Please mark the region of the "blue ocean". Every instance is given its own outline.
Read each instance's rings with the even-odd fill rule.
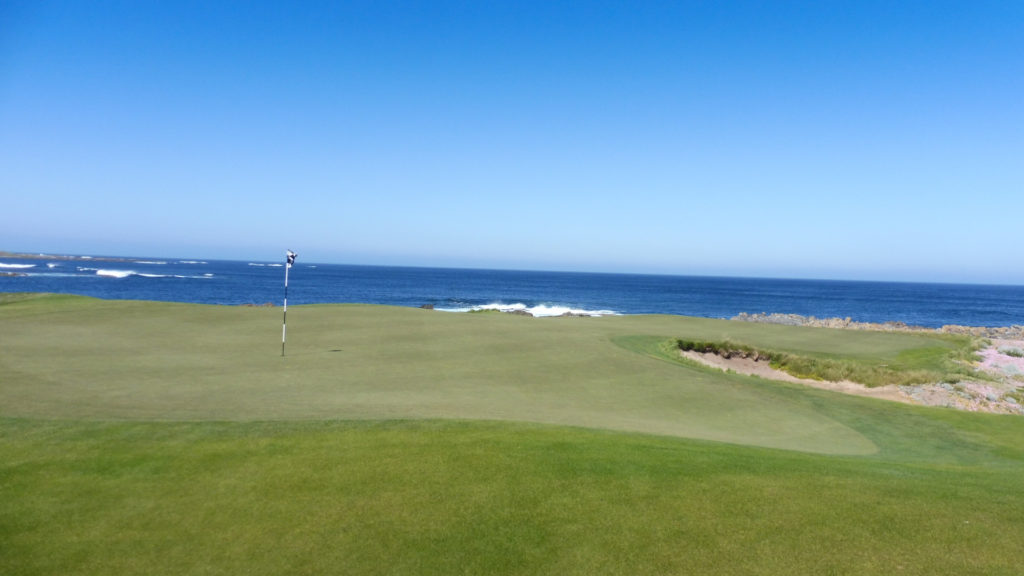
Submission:
[[[784,313],[820,317],[848,317],[861,322],[897,321],[920,326],[937,327],[948,324],[997,327],[1024,324],[1024,286],[944,284],[651,275],[365,266],[304,263],[300,260],[288,270],[289,305],[320,303],[368,303],[416,307],[431,305],[436,309],[456,312],[482,309],[524,310],[540,317],[572,312],[580,314],[664,314],[726,318],[742,313]],[[0,259],[0,292],[42,292],[71,293],[109,299],[151,300],[230,305],[280,303],[284,298],[285,262],[262,262],[164,259],[97,259]]]

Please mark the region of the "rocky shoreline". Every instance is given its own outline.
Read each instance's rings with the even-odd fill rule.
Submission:
[[[966,335],[982,338],[1010,340],[1024,340],[1024,326],[1016,325],[1005,327],[987,327],[952,325],[945,325],[939,328],[931,328],[911,325],[901,322],[887,322],[883,323],[857,322],[849,318],[817,318],[813,316],[804,316],[796,314],[764,313],[749,314],[744,312],[729,319],[737,321],[824,328],[901,332],[919,332]]]

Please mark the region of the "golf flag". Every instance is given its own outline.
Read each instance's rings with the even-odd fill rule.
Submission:
[[[286,250],[286,259],[284,289],[283,315],[282,334],[281,356],[285,357],[286,326],[288,289],[288,272],[298,254],[290,250]]]

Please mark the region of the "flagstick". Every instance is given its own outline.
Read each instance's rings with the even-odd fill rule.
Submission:
[[[282,330],[282,339],[281,356],[284,357],[285,355],[286,328],[287,308],[288,286],[288,272],[292,264],[287,263],[285,267],[285,282],[284,286],[285,290],[284,297],[284,303],[283,308],[284,312]]]

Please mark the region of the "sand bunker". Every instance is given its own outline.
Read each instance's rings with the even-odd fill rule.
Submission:
[[[720,369],[724,371],[729,370],[740,374],[756,376],[772,380],[803,384],[812,387],[856,395],[872,397],[907,403],[914,403],[912,399],[896,386],[869,387],[848,380],[833,382],[799,378],[771,367],[768,361],[737,357],[725,358],[714,353],[702,353],[694,351],[681,351],[682,356],[708,366]]]
[[[1020,400],[1024,393],[1024,357],[1017,357],[1017,350],[1024,351],[1024,340],[993,339],[991,345],[979,352],[980,361],[976,366],[977,370],[986,374],[991,379],[984,381],[967,380],[956,383],[940,383],[899,386],[868,387],[851,381],[832,382],[798,378],[782,371],[772,368],[768,361],[736,356],[726,358],[711,352],[680,351],[682,356],[707,366],[772,380],[795,383],[848,394],[878,398],[917,405],[950,407],[962,410],[1008,414],[1024,414],[1024,407]]]

